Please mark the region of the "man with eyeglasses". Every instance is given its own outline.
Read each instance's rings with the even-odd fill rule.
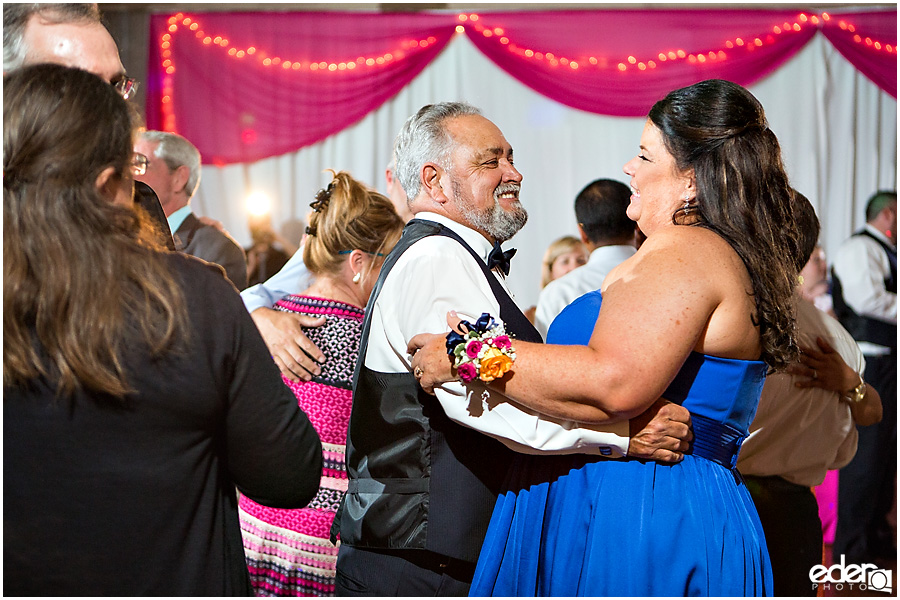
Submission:
[[[3,52],[4,74],[30,64],[51,63],[81,69],[92,73],[110,83],[127,101],[136,91],[138,82],[126,75],[114,40],[101,22],[100,12],[96,4],[3,4]],[[145,184],[135,183],[135,201],[147,211],[161,229],[165,243],[174,252],[175,247],[164,212],[154,191]]]
[[[247,287],[247,265],[245,253],[239,244],[226,232],[202,222],[192,211],[191,200],[199,186],[201,175],[201,155],[197,148],[187,139],[171,132],[153,131],[143,131],[135,141],[134,148],[137,160],[146,160],[144,172],[136,176],[137,180],[147,183],[156,191],[174,237],[177,250],[222,267],[227,278],[239,291]]]

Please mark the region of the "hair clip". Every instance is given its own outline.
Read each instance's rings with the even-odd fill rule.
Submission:
[[[316,227],[314,226],[307,226],[305,229],[306,234],[312,236],[316,236]]]
[[[314,201],[309,206],[316,212],[322,212],[322,210],[328,206],[331,194],[335,186],[334,180],[327,187],[318,191]]]

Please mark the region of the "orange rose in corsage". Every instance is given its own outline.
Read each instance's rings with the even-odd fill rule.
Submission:
[[[481,367],[479,377],[483,382],[489,382],[502,376],[511,369],[513,363],[512,359],[497,348],[489,348],[479,362]]]

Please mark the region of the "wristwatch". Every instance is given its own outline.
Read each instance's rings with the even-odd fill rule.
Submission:
[[[866,384],[860,376],[860,383],[854,388],[848,391],[843,392],[841,398],[851,403],[859,403],[864,397],[866,393]]]

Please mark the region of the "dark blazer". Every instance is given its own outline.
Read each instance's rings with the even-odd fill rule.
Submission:
[[[3,593],[15,596],[251,596],[253,592],[243,550],[235,489],[267,507],[303,508],[317,494],[322,470],[322,450],[318,435],[283,381],[242,301],[217,268],[173,251],[166,260],[185,297],[190,329],[182,346],[159,357],[136,335],[128,334],[122,343],[122,367],[134,392],[121,401],[82,389],[62,398],[56,394],[52,378],[37,377],[31,386],[3,387]]]
[[[191,212],[174,233],[175,244],[177,250],[204,260],[221,266],[225,271],[227,277],[240,292],[248,286],[246,258],[244,251],[236,241],[227,234],[212,226],[205,225]]]

